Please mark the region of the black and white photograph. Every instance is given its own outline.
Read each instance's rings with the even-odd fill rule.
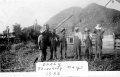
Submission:
[[[34,72],[39,71],[37,72],[49,70],[50,71],[54,70],[54,76],[61,74],[57,71],[62,71],[69,70],[65,73],[67,74],[74,72],[77,70],[79,74],[79,71],[106,71],[120,71],[120,0],[0,0],[0,73],[19,72]],[[46,75],[52,75],[52,72],[47,72]],[[86,68],[79,67],[83,66]]]

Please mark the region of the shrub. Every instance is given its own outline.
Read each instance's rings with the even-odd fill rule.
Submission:
[[[23,44],[25,43],[19,43],[17,44],[13,44],[11,47],[12,50],[18,50],[26,45]]]

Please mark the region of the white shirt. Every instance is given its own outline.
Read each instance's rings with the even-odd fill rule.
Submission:
[[[89,35],[91,40],[92,40],[93,34],[91,32]],[[83,35],[83,40],[87,39],[86,38],[86,34]]]
[[[81,41],[82,39],[82,33],[80,32],[76,32],[75,31],[74,36],[77,36]]]

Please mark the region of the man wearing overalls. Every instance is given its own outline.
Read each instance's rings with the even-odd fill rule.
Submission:
[[[103,42],[102,42],[104,30],[101,26],[101,24],[97,24],[97,26],[95,28],[94,32],[96,35],[95,46],[96,50],[95,55],[95,61],[97,59],[101,60],[102,56],[102,48]]]
[[[81,46],[82,34],[83,33],[79,32],[79,28],[77,27],[75,27],[74,39],[73,52],[75,52],[76,56],[75,54],[75,59],[76,57],[79,61],[81,58]]]
[[[89,59],[90,61],[92,57],[92,39],[91,41],[92,37],[90,35],[89,31],[91,31],[87,28],[85,28],[85,36],[84,40],[85,44],[85,58]]]
[[[60,39],[60,52],[61,56],[60,59],[65,59],[67,55],[66,50],[67,52],[67,46],[66,33],[66,29],[64,27],[61,31],[62,35]]]
[[[51,31],[49,29],[49,25],[47,24],[46,23],[45,28],[46,28],[44,32],[42,34],[42,42],[41,47],[43,55],[43,60],[46,60],[47,52],[48,51],[46,51],[48,46],[50,46],[50,36],[52,36]],[[50,50],[51,50],[51,49],[50,48]]]

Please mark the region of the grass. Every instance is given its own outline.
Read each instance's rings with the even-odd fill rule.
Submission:
[[[0,55],[2,59],[1,60],[1,71],[4,72],[28,72],[35,71],[35,64],[34,62],[36,58],[40,55],[40,50],[38,50],[38,47],[37,49],[35,44],[30,42],[30,43],[27,44],[23,46],[22,47],[20,43],[21,48],[14,48],[14,52],[13,50],[7,51],[2,52]],[[114,55],[113,57],[110,55],[106,57],[104,54],[102,61],[101,59],[101,61],[97,60],[95,61],[91,60],[93,61],[88,61],[89,67],[89,71],[119,71],[120,69],[120,58],[119,54],[117,58],[114,58]],[[65,61],[76,61],[76,59],[69,57],[68,58],[68,59],[63,60]],[[50,53],[48,52],[47,60],[48,59],[49,59],[50,56],[49,55]],[[60,57],[59,54],[59,52],[57,52],[58,56],[58,58]],[[83,56],[82,60],[85,60]],[[60,60],[56,60],[54,61],[58,61]]]
[[[13,49],[9,51],[5,51],[1,53],[2,62],[0,63],[2,63],[1,66],[1,70],[4,72],[15,72],[20,71],[18,72],[23,71],[21,72],[25,71],[28,71],[29,68],[30,70],[32,65],[33,66],[35,67],[33,63],[35,58],[39,55],[38,52],[39,54],[39,50],[34,47],[36,47],[35,44],[31,43],[29,43],[23,46],[19,45],[14,46],[17,48],[13,48]],[[19,46],[22,48],[17,47]],[[33,68],[32,71],[34,70],[35,71]],[[32,45],[29,45],[30,44]]]

